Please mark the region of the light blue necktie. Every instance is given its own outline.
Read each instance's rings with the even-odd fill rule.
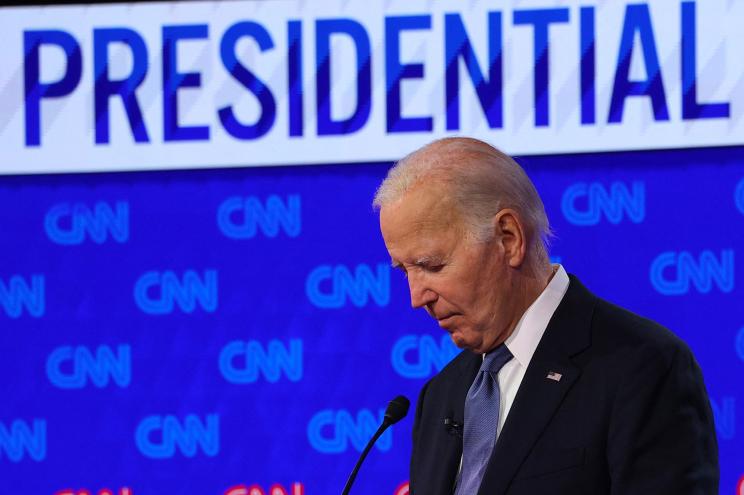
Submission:
[[[497,377],[498,372],[513,356],[504,344],[486,355],[476,378],[469,390],[465,403],[464,418],[463,451],[462,468],[456,490],[455,495],[476,495],[478,491],[495,443],[499,419],[500,393]]]

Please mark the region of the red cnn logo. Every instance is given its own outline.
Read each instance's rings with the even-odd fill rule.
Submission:
[[[405,482],[398,486],[394,492],[394,495],[409,495],[409,482]]]
[[[129,487],[124,487],[117,491],[111,490],[107,488],[103,488],[95,492],[90,491],[86,489],[73,490],[69,489],[65,489],[57,491],[54,495],[133,495],[133,491]]]
[[[304,495],[304,484],[297,482],[291,484],[291,487],[289,491],[281,485],[276,483],[271,486],[266,492],[260,486],[255,484],[250,486],[241,485],[237,485],[228,489],[224,495]]]

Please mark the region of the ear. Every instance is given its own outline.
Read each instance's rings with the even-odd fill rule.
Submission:
[[[522,221],[516,211],[510,208],[506,208],[499,211],[493,218],[493,225],[497,240],[502,246],[504,254],[504,258],[508,265],[513,268],[518,268],[524,263],[528,247],[525,232]]]

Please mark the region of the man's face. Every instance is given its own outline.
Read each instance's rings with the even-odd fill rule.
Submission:
[[[504,260],[504,252],[498,236],[487,242],[478,242],[468,237],[458,213],[442,186],[419,184],[410,190],[399,200],[382,208],[380,214],[381,231],[394,265],[404,271],[408,280],[412,307],[423,307],[450,335],[456,345],[479,353],[488,351],[505,340],[507,331],[516,323],[511,274]]]

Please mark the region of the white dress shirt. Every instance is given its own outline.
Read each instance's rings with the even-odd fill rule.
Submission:
[[[564,268],[560,265],[554,265],[555,273],[548,285],[522,316],[511,335],[504,343],[514,357],[502,367],[497,376],[500,392],[500,400],[499,421],[496,434],[498,438],[530,362],[551,318],[565,294],[569,285],[569,278]]]

